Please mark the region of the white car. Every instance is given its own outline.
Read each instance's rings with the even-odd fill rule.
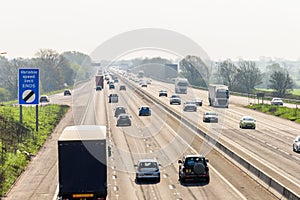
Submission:
[[[197,105],[193,102],[185,102],[183,110],[186,111],[190,111],[197,112]]]
[[[296,137],[293,144],[293,151],[298,152],[300,152],[300,135]]]
[[[281,98],[273,98],[271,101],[271,105],[281,105],[282,107],[283,103],[283,102]]]

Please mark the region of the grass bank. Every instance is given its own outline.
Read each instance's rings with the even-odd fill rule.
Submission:
[[[286,119],[300,123],[300,109],[296,108],[290,108],[282,106],[277,106],[266,104],[253,104],[246,107],[248,108],[259,111],[265,113],[280,117]]]
[[[9,106],[0,106],[0,172],[0,196],[2,196],[6,193],[22,172],[30,160],[37,152],[62,118],[63,118],[69,107],[64,105],[48,105],[46,106],[39,107],[39,130],[35,132],[35,107],[31,107],[23,106],[23,124],[19,124],[19,107]]]

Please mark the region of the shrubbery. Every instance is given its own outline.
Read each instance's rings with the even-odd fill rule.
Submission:
[[[290,108],[282,106],[278,106],[266,104],[253,104],[246,107],[259,111],[269,114],[270,114],[283,118],[293,121],[299,122],[300,124],[300,110],[297,108]]]

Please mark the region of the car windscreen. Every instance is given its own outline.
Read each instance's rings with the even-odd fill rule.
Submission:
[[[197,163],[204,163],[205,159],[200,157],[193,157],[189,158],[186,158],[185,161],[185,166],[192,166],[196,164]]]
[[[140,168],[158,168],[157,163],[155,162],[141,162],[139,165]]]

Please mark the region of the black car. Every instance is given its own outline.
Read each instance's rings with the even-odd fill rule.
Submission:
[[[50,99],[47,97],[49,96],[43,95],[40,97],[40,103],[46,103],[50,102]]]
[[[179,180],[181,183],[185,183],[187,181],[203,181],[208,184],[210,182],[210,178],[208,164],[207,166],[208,161],[204,156],[200,155],[188,155],[181,158],[183,159],[178,161],[179,165]]]
[[[167,91],[165,90],[160,90],[159,93],[159,97],[163,96],[167,97]]]
[[[113,84],[109,84],[109,89],[115,89],[115,85]]]
[[[101,91],[102,89],[102,87],[100,86],[96,86],[96,91]]]
[[[65,90],[64,92],[64,96],[71,96],[71,91],[69,90]]]
[[[116,126],[131,126],[131,120],[129,115],[127,114],[120,114],[118,117]]]
[[[119,90],[121,91],[122,90],[126,91],[126,86],[124,85],[120,85]]]

